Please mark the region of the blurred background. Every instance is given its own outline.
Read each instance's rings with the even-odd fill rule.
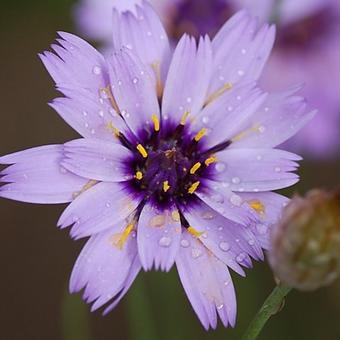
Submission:
[[[140,275],[127,295],[115,310],[105,317],[98,312],[92,314],[78,296],[70,296],[67,291],[68,281],[74,262],[84,242],[75,242],[70,239],[67,232],[56,229],[56,222],[64,206],[41,206],[1,200],[0,211],[1,235],[0,260],[1,273],[0,286],[1,295],[0,314],[0,340],[88,340],[125,339],[132,340],[177,339],[239,339],[245,328],[274,286],[272,274],[266,263],[255,264],[253,270],[249,270],[246,279],[233,275],[238,298],[238,321],[235,329],[225,329],[221,326],[215,331],[205,332],[191,308],[181,286],[175,269],[168,274],[153,272]],[[30,147],[53,143],[62,143],[78,136],[70,129],[46,103],[57,95],[52,82],[36,54],[47,49],[54,39],[58,30],[77,32],[72,15],[75,1],[69,0],[2,1],[0,16],[0,29],[1,43],[0,47],[1,75],[0,79],[1,109],[0,121],[1,131],[0,155]],[[313,293],[291,292],[282,312],[269,322],[260,339],[290,340],[317,339],[340,340],[340,285],[336,284]],[[301,166],[301,182],[292,189],[283,192],[289,196],[296,192],[302,193],[316,186],[331,189],[339,185],[340,162],[338,149],[328,157],[315,157],[306,152],[306,159]]]

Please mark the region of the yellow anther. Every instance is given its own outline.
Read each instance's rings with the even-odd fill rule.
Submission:
[[[137,145],[137,149],[142,156],[143,158],[147,158],[148,156],[148,154],[146,150],[143,145],[139,144]]]
[[[205,106],[209,105],[211,103],[219,97],[225,92],[233,87],[232,83],[226,83],[219,89],[210,95],[207,99],[205,103]]]
[[[258,214],[263,215],[265,212],[265,207],[263,203],[261,201],[257,200],[252,200],[247,202],[249,203],[249,204],[251,208],[253,208]]]
[[[95,180],[91,180],[89,181],[84,185],[80,191],[76,192],[74,192],[72,196],[73,198],[74,199],[75,199],[83,193],[91,188],[96,184],[99,182]]]
[[[160,129],[160,122],[157,116],[158,115],[153,114],[151,118],[154,124],[154,129],[157,133]]]
[[[135,224],[132,223],[128,224],[123,232],[113,235],[110,239],[113,245],[117,247],[118,249],[122,250],[129,236],[133,230],[134,229],[134,225]]]
[[[168,181],[164,181],[163,184],[163,191],[166,192],[170,189],[170,186]]]
[[[192,175],[196,173],[197,170],[201,167],[201,163],[199,162],[198,162],[194,164],[190,170],[190,174],[192,174]]]
[[[196,135],[194,138],[195,141],[198,142],[205,136],[208,131],[208,129],[206,128],[202,128]]]
[[[185,124],[190,113],[189,111],[185,111],[180,121],[181,126],[182,125],[186,125]]]
[[[137,180],[141,180],[143,177],[143,173],[141,171],[137,171],[135,175],[135,177]]]
[[[231,141],[234,142],[238,141],[246,137],[253,132],[259,132],[260,127],[261,126],[257,124],[249,128],[238,134],[233,138],[232,137]]]
[[[203,235],[204,233],[205,232],[200,232],[196,230],[196,229],[191,226],[190,225],[187,229],[189,233],[195,237],[197,237],[197,238]]]
[[[217,161],[217,157],[213,156],[210,157],[205,160],[205,165],[208,166],[216,162]]]
[[[188,193],[191,194],[192,194],[196,191],[200,184],[200,181],[197,181],[193,183],[188,190]]]
[[[112,121],[109,121],[106,125],[106,127],[109,131],[113,133],[115,137],[119,137],[120,131],[113,125]]]

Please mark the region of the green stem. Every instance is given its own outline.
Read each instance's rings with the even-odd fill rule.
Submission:
[[[242,338],[242,340],[255,340],[258,336],[271,316],[272,316],[279,312],[283,302],[288,293],[291,291],[291,288],[279,285],[280,286],[276,286],[272,292],[265,301],[263,305],[250,324]]]
[[[131,333],[130,335],[133,340],[156,340],[157,338],[155,326],[154,319],[152,315],[152,307],[149,298],[147,294],[147,290],[145,286],[145,282],[139,277],[135,282],[127,297],[127,310],[129,323],[130,325],[129,329]]]

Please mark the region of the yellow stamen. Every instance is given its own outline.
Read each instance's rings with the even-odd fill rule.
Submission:
[[[134,229],[134,225],[135,224],[131,223],[126,226],[125,230],[121,233],[116,234],[112,236],[110,240],[111,240],[112,244],[118,248],[118,249],[122,250],[129,236],[133,230]]]
[[[235,142],[240,140],[246,137],[253,132],[259,132],[260,126],[258,124],[249,128],[238,134],[233,138],[230,140],[233,142]]]
[[[135,175],[135,177],[137,180],[141,180],[143,177],[143,173],[141,171],[137,171]]]
[[[109,121],[106,125],[106,127],[109,131],[113,133],[115,137],[119,137],[120,132],[119,131],[113,124],[112,121]]]
[[[107,97],[110,101],[111,105],[118,114],[121,114],[120,110],[116,101],[112,93],[110,86],[106,86],[108,87],[102,88],[100,89],[100,93],[105,93]]]
[[[201,167],[201,163],[199,162],[198,162],[194,164],[190,170],[190,174],[192,174],[192,175],[196,173],[197,170]]]
[[[190,113],[189,111],[185,111],[180,121],[181,126],[182,125],[185,125],[187,119]]]
[[[164,181],[163,184],[163,191],[166,192],[170,189],[170,186],[168,181]]]
[[[143,145],[139,144],[137,145],[137,149],[142,156],[143,158],[147,158],[148,156],[148,154],[146,150]]]
[[[205,106],[209,105],[211,103],[219,97],[225,92],[233,87],[232,83],[226,83],[219,89],[210,95],[207,99],[205,103]]]
[[[208,129],[206,128],[202,128],[196,135],[194,138],[195,141],[198,142],[205,136],[208,131]]]
[[[192,194],[196,191],[200,184],[200,181],[196,181],[196,182],[192,184],[190,188],[188,189],[188,193],[191,194]]]
[[[158,118],[154,113],[151,118],[154,124],[154,129],[157,133],[160,129],[160,122]]]
[[[265,212],[265,208],[264,204],[260,201],[255,199],[255,200],[248,201],[249,204],[251,208],[253,208],[258,214],[263,215]]]
[[[200,232],[196,230],[196,229],[191,226],[190,225],[187,229],[189,233],[195,237],[197,237],[197,238],[203,235],[204,233],[205,232]]]
[[[155,62],[151,64],[151,66],[155,74],[156,80],[156,90],[158,98],[161,98],[163,93],[163,86],[161,78],[161,71],[160,64],[159,62]]]
[[[84,185],[80,191],[76,192],[74,192],[72,196],[73,196],[73,199],[75,199],[83,193],[91,188],[96,184],[99,182],[95,180],[91,180],[89,181]]]
[[[213,156],[210,157],[205,160],[205,165],[208,166],[216,162],[217,161],[217,157]]]

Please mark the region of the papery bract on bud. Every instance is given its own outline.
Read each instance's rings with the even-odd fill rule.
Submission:
[[[269,254],[269,258],[273,271],[280,281],[289,286],[303,290],[313,290],[331,283],[340,276],[340,191],[331,193],[319,190],[313,190],[308,193],[305,198],[297,196],[293,198],[285,209],[281,220],[273,230],[272,235],[272,246]]]

